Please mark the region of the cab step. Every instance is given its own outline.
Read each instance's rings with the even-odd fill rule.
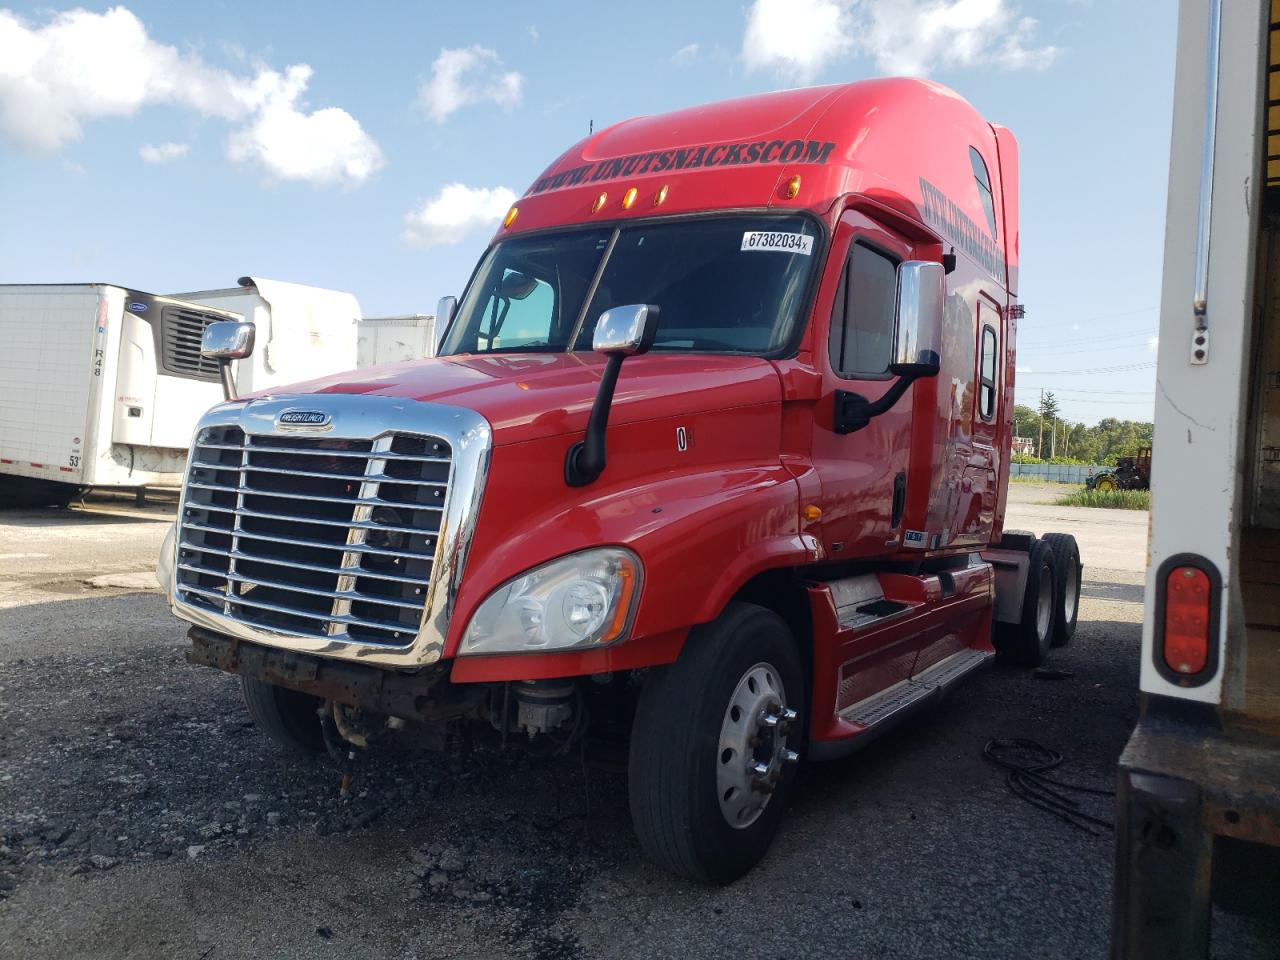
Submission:
[[[827,759],[845,755],[859,749],[930,703],[940,700],[944,693],[962,679],[990,662],[996,655],[991,651],[966,649],[952,655],[924,670],[919,675],[898,683],[872,696],[848,706],[837,714],[840,720],[863,727],[860,732],[843,740],[812,743],[808,754],[814,759]]]

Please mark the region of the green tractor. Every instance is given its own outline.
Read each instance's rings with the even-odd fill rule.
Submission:
[[[1086,483],[1086,489],[1102,491],[1123,490],[1145,490],[1150,488],[1152,448],[1148,446],[1139,449],[1136,456],[1118,458],[1116,468],[1101,472],[1089,478]]]

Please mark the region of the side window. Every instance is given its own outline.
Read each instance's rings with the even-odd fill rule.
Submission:
[[[997,339],[995,331],[990,325],[984,325],[982,333],[982,343],[979,392],[979,415],[983,421],[992,421],[995,415],[997,391]]]
[[[855,243],[851,250],[834,304],[829,349],[832,368],[843,377],[880,376],[888,371],[891,356],[897,285],[896,261],[862,243]]]
[[[504,272],[502,281],[485,305],[479,335],[485,351],[548,344],[554,336],[555,308],[555,294],[550,284],[534,277],[508,268]]]
[[[987,167],[981,154],[974,148],[970,146],[969,151],[971,163],[978,190],[986,215],[993,239],[997,239],[997,225],[993,197],[993,193]]]

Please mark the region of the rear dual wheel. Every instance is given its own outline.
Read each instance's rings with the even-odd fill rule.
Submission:
[[[1056,579],[1054,598],[1054,617],[1050,644],[1055,647],[1068,645],[1075,632],[1078,618],[1082,571],[1082,565],[1078,546],[1073,536],[1059,533],[1048,533],[1043,538],[1053,556]]]
[[[628,775],[631,815],[642,846],[659,865],[676,874],[704,883],[726,884],[743,875],[764,856],[781,821],[795,779],[804,713],[804,677],[795,643],[785,623],[772,611],[753,605],[734,602],[715,621],[695,629],[677,662],[649,671],[642,690],[633,727]]]
[[[1052,643],[1057,606],[1057,581],[1053,551],[1046,539],[1034,539],[1031,544],[1028,556],[1028,568],[1019,621],[1015,623],[997,623],[994,633],[995,646],[1001,658],[1015,664],[1035,667],[1042,663]]]

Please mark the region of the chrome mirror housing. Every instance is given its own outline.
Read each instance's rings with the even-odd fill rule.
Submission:
[[[907,261],[900,264],[897,271],[897,296],[894,341],[890,371],[896,375],[933,376],[940,370],[940,353],[945,291],[944,285],[945,269],[941,263],[926,261]]]
[[[244,359],[252,354],[254,348],[255,334],[254,324],[242,321],[217,321],[210,324],[203,330],[201,352],[203,356],[220,360]]]
[[[656,337],[659,313],[659,307],[655,305],[635,304],[610,308],[600,315],[593,336],[593,350],[605,354],[628,356],[646,352],[651,348]]]
[[[255,336],[254,324],[243,321],[218,321],[210,324],[203,330],[201,352],[202,356],[217,359],[225,400],[237,400],[237,393],[231,369],[231,361],[249,357],[253,352]]]

